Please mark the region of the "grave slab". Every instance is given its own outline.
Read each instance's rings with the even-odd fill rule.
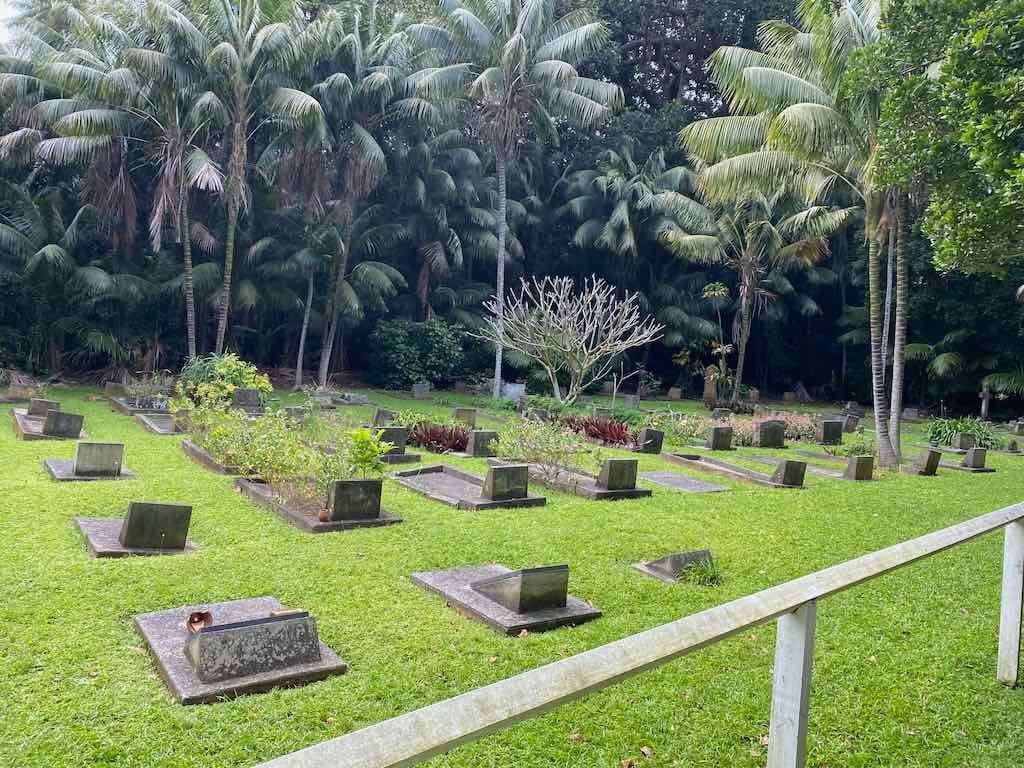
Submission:
[[[710,483],[671,471],[653,471],[643,473],[639,476],[643,479],[658,485],[679,491],[690,493],[706,493],[728,491],[727,487]]]
[[[113,558],[133,556],[148,556],[181,554],[193,552],[197,547],[188,539],[183,548],[154,548],[127,546],[121,543],[120,537],[125,521],[120,518],[107,518],[77,517],[73,519],[85,538],[90,554],[97,558]]]
[[[785,437],[786,425],[784,421],[780,420],[766,420],[757,423],[754,428],[753,441],[753,447],[779,449],[785,448]]]
[[[632,462],[632,470],[615,467],[620,477],[612,477],[610,484],[604,477],[604,467],[601,476],[595,477],[584,472],[568,468],[561,468],[556,476],[536,465],[530,465],[530,481],[554,490],[558,490],[591,500],[608,501],[649,497],[653,493],[648,489],[636,487],[636,465],[634,460],[622,459],[606,459],[605,462]]]
[[[182,450],[192,459],[201,465],[219,474],[230,475],[235,475],[239,474],[238,468],[225,465],[219,462],[208,452],[200,446],[185,438],[181,444]]]
[[[174,415],[161,413],[162,414],[136,414],[134,418],[141,425],[150,432],[160,435],[171,435],[179,433]]]
[[[987,451],[985,448],[979,448],[973,447],[966,450],[966,451],[960,464],[949,462],[940,462],[941,467],[972,473],[992,473],[997,471],[993,468],[986,467]]]
[[[317,638],[318,658],[284,667],[210,682],[202,682],[184,650],[187,644],[197,636],[185,627],[188,616],[195,611],[210,611],[214,618],[214,626],[265,619],[273,613],[284,610],[284,606],[274,597],[260,597],[213,604],[187,606],[164,611],[136,615],[134,621],[137,631],[141,634],[157,664],[159,673],[178,702],[186,705],[211,702],[280,687],[300,685],[345,673],[349,666],[329,647]],[[273,650],[266,638],[254,638],[255,643],[241,649],[246,652],[239,657],[241,661],[252,661],[257,668]]]
[[[377,408],[374,413],[371,425],[375,427],[382,427],[387,425],[390,423],[394,416],[393,412],[387,409]]]
[[[391,475],[397,482],[434,500],[459,509],[477,510],[497,508],[512,508],[542,506],[546,503],[546,498],[528,494],[524,497],[516,498],[495,499],[485,492],[486,479],[448,466],[440,464],[399,471]]]
[[[935,476],[941,461],[942,454],[938,449],[932,448],[924,448],[921,454],[914,464],[902,467],[903,473],[921,476]]]
[[[411,453],[406,451],[409,430],[405,427],[391,426],[379,427],[382,442],[392,443],[392,450],[380,457],[385,464],[402,464],[415,463],[421,460],[420,454]]]
[[[119,443],[100,443],[83,441],[76,444],[75,459],[46,459],[42,462],[55,481],[81,481],[134,479],[135,475],[123,465],[124,445]]]
[[[80,430],[85,417],[75,414],[68,414],[58,411],[50,411],[46,417],[30,416],[25,409],[12,409],[10,413],[15,436],[19,439],[27,441],[40,440],[52,440],[81,439],[85,437],[85,433]],[[54,430],[57,422],[62,422],[56,430],[57,434],[48,434],[46,430],[47,419],[51,420],[50,430]],[[77,432],[74,428],[77,423]]]
[[[319,519],[319,510],[305,510],[296,508],[285,503],[275,492],[272,487],[264,483],[244,478],[239,478],[234,482],[237,489],[250,500],[273,511],[294,527],[310,533],[317,534],[364,528],[379,527],[401,523],[404,519],[381,508],[380,516],[374,517],[323,521]]]
[[[491,599],[474,588],[474,584],[488,579],[515,574],[512,570],[500,565],[482,565],[440,571],[412,573],[411,579],[414,583],[443,597],[447,603],[466,616],[483,622],[497,631],[509,635],[517,635],[523,631],[538,632],[568,625],[577,625],[601,616],[601,612],[589,604],[570,595],[566,595],[565,605],[523,613],[518,613]]]
[[[640,453],[657,454],[661,453],[664,441],[664,432],[660,430],[649,427],[643,427],[639,432],[637,442],[637,446],[634,451]]]
[[[167,413],[166,408],[152,405],[139,405],[135,403],[129,398],[125,396],[115,396],[109,398],[111,409],[124,415],[133,416],[137,414],[148,413]]]
[[[29,406],[27,410],[27,415],[37,417],[45,417],[50,410],[60,410],[60,404],[58,401],[40,398],[31,398],[29,402]]]
[[[453,417],[454,421],[464,424],[471,430],[475,429],[478,413],[476,408],[466,407],[456,407],[453,411]]]
[[[655,560],[636,563],[632,567],[640,572],[666,583],[673,584],[679,582],[685,572],[696,563],[710,563],[713,555],[709,549],[702,549],[674,553]]]
[[[239,387],[234,390],[232,394],[231,407],[235,409],[241,410],[251,415],[260,415],[264,413],[264,408],[260,391],[254,388]]]
[[[699,471],[707,472],[769,488],[792,488],[796,486],[786,485],[777,481],[771,476],[758,472],[715,458],[698,454],[688,454],[668,453],[663,455],[664,459],[675,464]],[[779,460],[780,463],[788,460]]]

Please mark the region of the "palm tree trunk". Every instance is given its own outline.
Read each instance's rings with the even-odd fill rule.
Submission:
[[[423,259],[417,281],[417,296],[419,300],[422,314],[422,319],[425,321],[431,319],[431,308],[428,301],[430,278],[430,269],[427,260]]]
[[[347,256],[349,241],[347,234],[348,224],[351,220],[351,208],[347,205],[340,212],[343,228],[342,247],[335,251],[332,260],[325,317],[328,326],[322,341],[320,362],[318,372],[318,386],[326,389],[340,318],[340,310],[336,297],[339,285],[344,277],[347,266]]]
[[[505,259],[506,217],[507,200],[506,195],[506,159],[499,147],[496,152],[496,171],[498,187],[497,244],[496,308],[497,320],[497,325],[499,329],[503,326],[504,310],[504,281]],[[495,352],[494,378],[492,394],[495,399],[501,396],[503,347],[497,342]]]
[[[879,462],[882,467],[894,468],[898,465],[889,437],[889,417],[887,399],[885,389],[885,370],[881,345],[881,286],[879,256],[879,247],[873,233],[868,233],[869,316],[874,420],[875,418]]]
[[[303,374],[305,345],[311,312],[311,308],[314,295],[314,277],[312,273],[307,277],[307,291],[303,317],[298,346],[294,388],[301,389],[303,385]]]
[[[892,388],[890,400],[892,407],[889,429],[890,443],[898,460],[901,455],[900,425],[902,410],[905,364],[905,352],[908,318],[909,271],[907,218],[908,214],[906,194],[900,189],[897,194],[896,281],[896,296],[894,342],[892,369]]]
[[[887,271],[882,340],[883,363],[887,371],[891,362],[889,342],[892,319],[892,307],[895,264],[896,257],[895,252],[896,228],[890,225],[887,244]]]
[[[229,179],[227,187],[227,224],[222,291],[220,299],[218,326],[215,344],[215,351],[218,355],[223,351],[230,306],[234,250],[239,210],[243,199],[245,179],[245,170],[247,159],[247,138],[245,121],[236,119],[232,131],[231,154],[229,164]]]
[[[741,304],[740,335],[735,381],[731,401],[734,405],[739,402],[739,397],[744,368],[747,345],[749,338],[751,326],[752,296],[752,286],[747,286],[743,293]]]
[[[183,289],[185,301],[186,325],[188,352],[189,360],[194,360],[197,355],[196,332],[196,318],[190,230],[190,222],[187,193],[182,198],[181,222],[183,231],[182,240],[184,269],[183,280]]]

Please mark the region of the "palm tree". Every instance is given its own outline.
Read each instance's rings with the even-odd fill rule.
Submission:
[[[801,190],[808,201],[817,202],[828,194],[850,201],[863,210],[868,251],[868,302],[874,407],[880,464],[891,467],[899,463],[899,429],[903,384],[903,352],[906,340],[908,297],[907,215],[904,192],[878,186],[875,165],[878,127],[883,93],[866,77],[849,77],[865,50],[880,40],[880,5],[878,0],[854,0],[832,7],[813,0],[802,0],[798,8],[799,28],[782,21],[764,22],[759,31],[761,51],[723,46],[709,60],[713,78],[727,98],[732,115],[692,123],[680,133],[685,147],[711,165],[702,176],[702,186],[712,200],[733,196],[753,186],[768,194],[781,183]],[[879,262],[880,240],[885,234],[884,220],[893,221],[898,228],[895,257],[896,289],[891,421],[882,343],[882,288]]]
[[[619,86],[578,75],[577,66],[607,42],[608,34],[603,22],[593,20],[588,12],[578,8],[556,18],[556,0],[513,0],[507,4],[488,0],[452,0],[442,4],[442,14],[431,22],[411,25],[409,32],[416,40],[440,53],[440,61],[416,74],[416,94],[426,99],[447,98],[464,93],[472,105],[472,129],[479,132],[492,150],[497,181],[496,314],[499,325],[504,315],[508,167],[523,140],[532,133],[542,140],[558,141],[557,120],[562,119],[590,129],[604,121],[624,100]],[[500,396],[503,351],[499,343],[495,353],[493,396]]]
[[[686,209],[678,210],[681,227],[664,229],[661,241],[679,258],[707,265],[724,265],[737,275],[739,306],[736,338],[738,353],[732,403],[739,400],[749,339],[753,320],[780,292],[779,285],[788,293],[793,289],[782,273],[796,269],[805,269],[818,262],[827,251],[827,237],[844,225],[854,211],[850,208],[836,210],[821,206],[806,206],[785,189],[768,196],[752,191],[730,202],[707,207],[690,199]]]

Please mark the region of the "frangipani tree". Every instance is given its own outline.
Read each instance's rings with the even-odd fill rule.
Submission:
[[[499,326],[504,315],[508,166],[521,144],[530,134],[542,140],[558,141],[557,121],[564,120],[589,129],[605,121],[623,102],[622,90],[615,84],[581,76],[576,68],[609,40],[605,23],[595,20],[585,9],[575,9],[557,17],[555,0],[511,0],[505,4],[488,0],[445,0],[439,17],[427,23],[411,25],[409,32],[420,43],[440,53],[439,65],[423,69],[416,77],[418,95],[429,100],[450,98],[457,93],[466,96],[473,107],[471,129],[478,132],[493,151],[498,189],[497,216],[497,259],[495,317]],[[500,395],[502,368],[502,342],[496,342],[493,396]]]
[[[664,326],[641,313],[637,294],[627,292],[620,298],[615,287],[596,277],[588,278],[578,289],[570,277],[535,277],[529,282],[521,280],[520,291],[510,293],[500,316],[497,296],[485,303],[485,308],[491,313],[479,335],[497,345],[511,349],[538,363],[548,375],[554,397],[560,402],[572,405],[586,388],[608,376],[621,353],[659,339]],[[564,392],[559,383],[559,374],[569,379]]]

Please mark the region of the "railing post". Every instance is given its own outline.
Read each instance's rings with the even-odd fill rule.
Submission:
[[[806,755],[806,739],[816,618],[816,601],[809,601],[791,613],[782,615],[777,622],[777,635],[767,764],[768,768],[804,768]]]
[[[1024,596],[1024,522],[1016,521],[1007,525],[1005,529],[1003,573],[1001,602],[997,673],[998,681],[1012,686],[1016,684],[1018,679],[1021,639],[1022,603]]]

